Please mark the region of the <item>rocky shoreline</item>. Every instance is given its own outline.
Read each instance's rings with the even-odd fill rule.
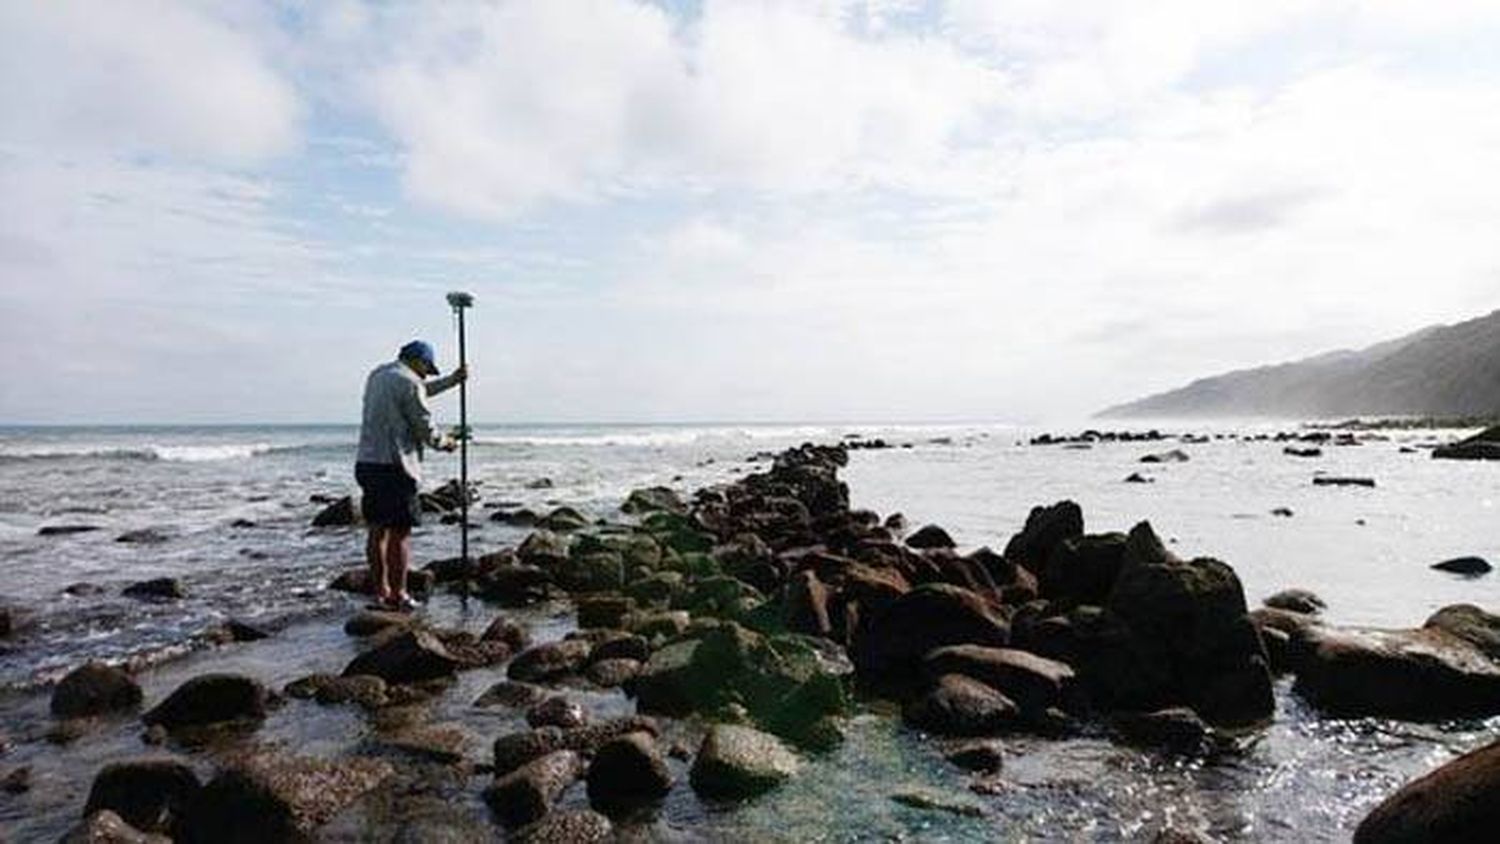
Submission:
[[[1086,534],[1082,509],[1070,501],[1036,508],[1004,549],[960,553],[941,526],[906,531],[902,518],[853,509],[839,471],[848,461],[847,447],[806,445],[777,455],[768,469],[682,499],[665,487],[637,491],[621,509],[626,518],[601,525],[563,507],[536,519],[539,527],[514,549],[427,565],[419,581],[430,590],[456,590],[505,607],[566,599],[580,628],[561,639],[540,640],[503,609],[478,634],[402,615],[365,611],[346,618],[344,630],[366,644],[339,674],[311,674],[274,689],[252,675],[210,672],[190,679],[139,715],[150,753],[99,769],[72,840],[239,840],[335,837],[342,818],[371,802],[387,807],[390,837],[443,833],[461,840],[507,834],[525,841],[585,841],[648,834],[661,799],[684,787],[713,804],[749,799],[798,777],[808,761],[843,742],[849,716],[863,707],[890,705],[957,767],[972,772],[971,791],[993,793],[1010,736],[1091,736],[1188,755],[1239,752],[1275,715],[1274,676],[1292,674],[1298,694],[1330,716],[1374,715],[1418,721],[1500,715],[1500,619],[1472,606],[1447,607],[1413,630],[1351,630],[1322,624],[1316,595],[1286,593],[1251,611],[1232,567],[1214,559],[1179,559],[1145,522],[1124,533]],[[52,691],[53,740],[87,742],[98,719],[130,719],[148,700],[129,672],[93,663],[77,668]],[[353,707],[362,717],[358,738],[334,760],[256,744],[256,728],[278,708]],[[462,675],[503,669],[508,679],[489,685],[469,706],[524,715],[527,729],[492,736],[490,754],[475,759],[463,728],[429,717],[461,687]],[[1427,793],[1422,817],[1456,832],[1483,828],[1489,810]],[[1362,840],[1398,840],[1407,798],[1398,795],[1375,811]],[[1450,777],[1493,797],[1500,794],[1491,764],[1458,763]],[[574,699],[584,690],[624,694],[619,714],[595,719]],[[334,587],[358,592],[361,574],[351,570]],[[911,802],[940,806],[953,795],[909,795]],[[476,793],[484,811],[443,798]]]

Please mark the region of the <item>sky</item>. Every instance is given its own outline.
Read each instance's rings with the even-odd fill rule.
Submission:
[[[490,421],[1032,421],[1073,417],[1222,371],[1363,345],[1500,308],[1500,3],[1482,2],[907,0],[518,0],[429,3],[0,0],[0,324],[9,372],[0,382],[0,423],[354,422],[365,373],[414,336],[433,342],[445,367],[457,357],[449,289],[475,294],[468,317],[471,419]]]

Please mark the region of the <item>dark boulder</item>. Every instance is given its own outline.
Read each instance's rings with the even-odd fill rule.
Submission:
[[[1156,464],[1188,462],[1190,459],[1190,455],[1179,449],[1174,449],[1163,452],[1148,454],[1140,458],[1139,462],[1147,464]]]
[[[556,508],[537,521],[538,527],[555,532],[564,532],[580,530],[589,526],[590,520],[576,509],[566,506],[561,506]]]
[[[499,641],[504,643],[516,652],[523,650],[530,644],[530,636],[526,628],[513,620],[503,616],[497,616],[487,627],[480,637],[481,641]]]
[[[1480,460],[1500,460],[1500,426],[1494,426],[1475,435],[1454,443],[1442,445],[1433,450],[1432,457],[1437,459]]]
[[[372,594],[369,569],[364,566],[348,568],[332,580],[327,588],[331,590],[360,594]],[[430,594],[434,583],[434,578],[431,572],[423,570],[415,570],[408,573],[407,584],[408,591],[419,597]]]
[[[517,559],[524,565],[548,569],[565,563],[569,556],[569,542],[567,538],[549,530],[541,529],[530,533],[516,550]]]
[[[634,807],[661,799],[670,791],[674,779],[670,769],[653,736],[637,732],[623,735],[601,745],[587,771],[587,792],[592,805],[606,814],[615,815]]]
[[[452,676],[461,666],[460,660],[432,633],[421,630],[408,630],[386,640],[355,657],[342,672],[344,676],[367,675],[378,677],[393,685],[415,683]]]
[[[1427,629],[1440,630],[1472,645],[1492,660],[1500,662],[1500,616],[1489,613],[1473,605],[1462,604],[1448,606],[1439,610],[1425,621],[1423,627]]]
[[[1380,804],[1364,818],[1354,833],[1354,844],[1417,844],[1435,841],[1492,841],[1500,823],[1500,742],[1496,742],[1466,754],[1407,784]]]
[[[1188,754],[1201,753],[1208,749],[1212,729],[1191,709],[1186,707],[1175,707],[1146,713],[1117,713],[1113,719],[1113,726],[1124,739],[1134,744],[1160,749],[1175,753]]]
[[[385,761],[355,757],[333,761],[292,755],[277,751],[261,751],[228,762],[191,802],[174,838],[180,843],[227,842],[234,844],[273,841],[307,841],[315,830],[391,776],[393,768]]]
[[[1489,573],[1492,569],[1491,564],[1483,558],[1472,556],[1466,556],[1447,560],[1431,565],[1431,569],[1460,575],[1475,576]]]
[[[590,662],[585,671],[585,675],[590,682],[605,688],[613,688],[623,686],[631,682],[640,672],[643,666],[642,661],[622,658],[611,658]]]
[[[928,653],[924,660],[924,668],[933,679],[949,674],[960,674],[979,681],[1001,693],[1015,703],[1028,716],[1040,715],[1053,707],[1077,708],[1073,700],[1075,677],[1073,669],[1065,663],[1045,658],[1021,650],[970,645],[956,645],[936,649]]]
[[[52,525],[40,527],[36,535],[45,537],[58,536],[64,536],[96,531],[102,528],[96,525]]]
[[[930,524],[921,528],[906,538],[905,542],[907,546],[916,549],[953,548],[956,544],[949,534],[939,526]]]
[[[124,596],[139,599],[165,601],[185,598],[187,594],[181,583],[175,578],[163,577],[130,584],[121,591]]]
[[[1309,590],[1301,589],[1287,589],[1276,593],[1266,598],[1263,603],[1266,607],[1310,615],[1316,615],[1326,608],[1326,603],[1317,595]]]
[[[992,775],[1001,772],[1004,762],[1004,744],[998,739],[984,739],[959,742],[950,746],[944,751],[944,756],[947,761],[961,768],[981,774]]]
[[[171,540],[171,534],[164,529],[153,527],[148,527],[139,529],[128,531],[116,537],[116,542],[131,544],[158,544]]]
[[[728,800],[748,798],[773,789],[794,776],[800,768],[800,760],[774,736],[748,727],[725,724],[713,724],[704,738],[689,775],[692,787],[700,795],[709,799]]]
[[[1364,477],[1351,477],[1320,475],[1313,478],[1313,485],[1318,486],[1351,486],[1373,488],[1377,485],[1375,479]]]
[[[626,615],[635,610],[635,602],[631,598],[615,594],[577,595],[575,602],[579,627],[584,629],[595,628],[618,628]],[[620,583],[617,557],[612,563],[612,569],[608,574],[605,582],[612,585]],[[567,587],[567,580],[560,580],[562,584]]]
[[[132,710],[141,704],[143,697],[142,689],[131,676],[121,669],[98,662],[88,662],[67,674],[54,689],[50,705],[51,713],[58,718],[78,718]]]
[[[1379,716],[1419,720],[1439,720],[1500,714],[1500,664],[1470,642],[1438,627],[1413,630],[1340,630],[1307,627],[1294,642],[1292,665],[1296,675],[1295,691],[1322,710],[1337,717]]]
[[[1081,509],[1075,502],[1065,500],[1048,507],[1037,506],[1032,509],[1021,532],[1012,537],[1007,544],[1003,556],[1008,560],[1037,572],[1046,562],[1056,547],[1065,540],[1084,535],[1084,521]]]
[[[869,627],[855,639],[852,656],[861,682],[876,690],[898,690],[914,688],[921,676],[921,661],[929,651],[946,645],[969,644],[1003,647],[1009,643],[1008,623],[982,598],[972,591],[946,584],[926,584],[902,595],[870,622]]]
[[[600,641],[592,647],[588,659],[591,664],[610,659],[626,659],[644,662],[650,658],[652,651],[650,644],[641,636],[630,634],[609,637]]]
[[[351,636],[363,637],[376,635],[392,629],[412,627],[416,620],[412,614],[395,611],[365,609],[355,614],[344,624],[344,631]]]
[[[534,728],[548,726],[570,729],[583,726],[587,720],[587,713],[580,704],[562,696],[555,696],[545,699],[530,707],[526,713],[526,722]]]
[[[354,525],[360,520],[360,516],[351,497],[344,497],[329,504],[313,517],[312,527],[345,527]]]
[[[483,793],[484,799],[499,821],[508,828],[520,827],[537,820],[549,812],[557,799],[583,773],[584,765],[579,754],[570,750],[559,750],[533,760],[497,778]]]
[[[574,639],[546,643],[534,646],[520,653],[512,660],[507,669],[507,676],[512,679],[527,682],[544,682],[581,671],[587,662],[592,646],[587,640]]]
[[[786,623],[789,630],[810,635],[829,637],[834,630],[829,613],[830,592],[828,586],[818,579],[816,572],[805,570],[794,575],[787,586],[786,599]]]
[[[639,515],[655,512],[665,512],[686,514],[688,507],[672,489],[660,486],[646,488],[633,490],[621,507],[622,512],[633,515]]]
[[[938,677],[928,691],[908,703],[903,709],[903,718],[909,725],[937,735],[952,736],[979,736],[995,734],[1019,723],[1020,712],[1017,706],[1004,695],[981,682],[960,674],[948,674]]]
[[[102,768],[94,778],[83,813],[86,818],[101,810],[111,810],[136,829],[149,832],[168,832],[176,820],[180,818],[201,787],[198,777],[183,761],[171,758],[148,758],[111,763]]]
[[[1059,604],[1060,610],[1086,604],[1101,605],[1105,602],[1118,577],[1124,561],[1127,537],[1120,533],[1071,536],[1057,543],[1048,556],[1036,569],[1039,592],[1042,597]]]
[[[159,704],[144,715],[142,720],[148,725],[159,725],[170,730],[229,722],[261,721],[266,717],[272,698],[271,693],[259,681],[240,675],[216,673],[198,676],[186,681]]]

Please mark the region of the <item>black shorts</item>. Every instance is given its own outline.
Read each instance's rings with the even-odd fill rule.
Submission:
[[[387,527],[412,527],[420,524],[421,509],[416,482],[398,465],[360,462],[355,465],[355,477],[362,491],[361,512],[367,525]]]

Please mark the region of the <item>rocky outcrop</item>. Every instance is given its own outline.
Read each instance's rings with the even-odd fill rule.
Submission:
[[[1002,694],[1028,716],[1039,716],[1053,708],[1080,708],[1075,700],[1075,673],[1069,665],[1020,650],[969,645],[956,645],[936,649],[928,653],[924,660],[924,668],[934,679],[949,674],[959,674],[978,681]]]
[[[1083,535],[1084,523],[1081,508],[1073,501],[1061,501],[1049,507],[1034,507],[1029,514],[1022,530],[1008,542],[1003,555],[1005,559],[1037,572],[1045,564],[1055,548],[1063,542]]]
[[[54,689],[50,705],[51,713],[58,718],[86,717],[133,710],[141,704],[143,697],[142,689],[129,674],[119,668],[91,661],[75,669],[65,676]]]
[[[259,681],[241,675],[216,673],[197,676],[182,684],[164,700],[144,715],[142,720],[149,725],[159,725],[169,730],[190,727],[198,727],[230,722],[258,722],[266,717],[272,698],[271,693]]]
[[[1491,841],[1500,825],[1500,743],[1496,742],[1462,756],[1407,784],[1376,807],[1358,826],[1354,835],[1354,844],[1415,844],[1432,841]]]
[[[935,583],[921,586],[900,597],[870,622],[869,627],[856,638],[851,654],[861,682],[875,689],[899,692],[917,686],[922,675],[921,661],[929,651],[948,645],[973,644],[1003,648],[1009,641],[1009,626],[997,610],[972,591],[948,584]]]
[[[728,800],[748,798],[773,789],[795,775],[800,768],[800,760],[774,736],[748,727],[716,723],[708,730],[690,771],[690,783],[695,791],[706,798]]]
[[[622,512],[632,515],[640,515],[656,512],[663,512],[685,514],[689,508],[672,489],[660,486],[632,490],[621,508]]]

